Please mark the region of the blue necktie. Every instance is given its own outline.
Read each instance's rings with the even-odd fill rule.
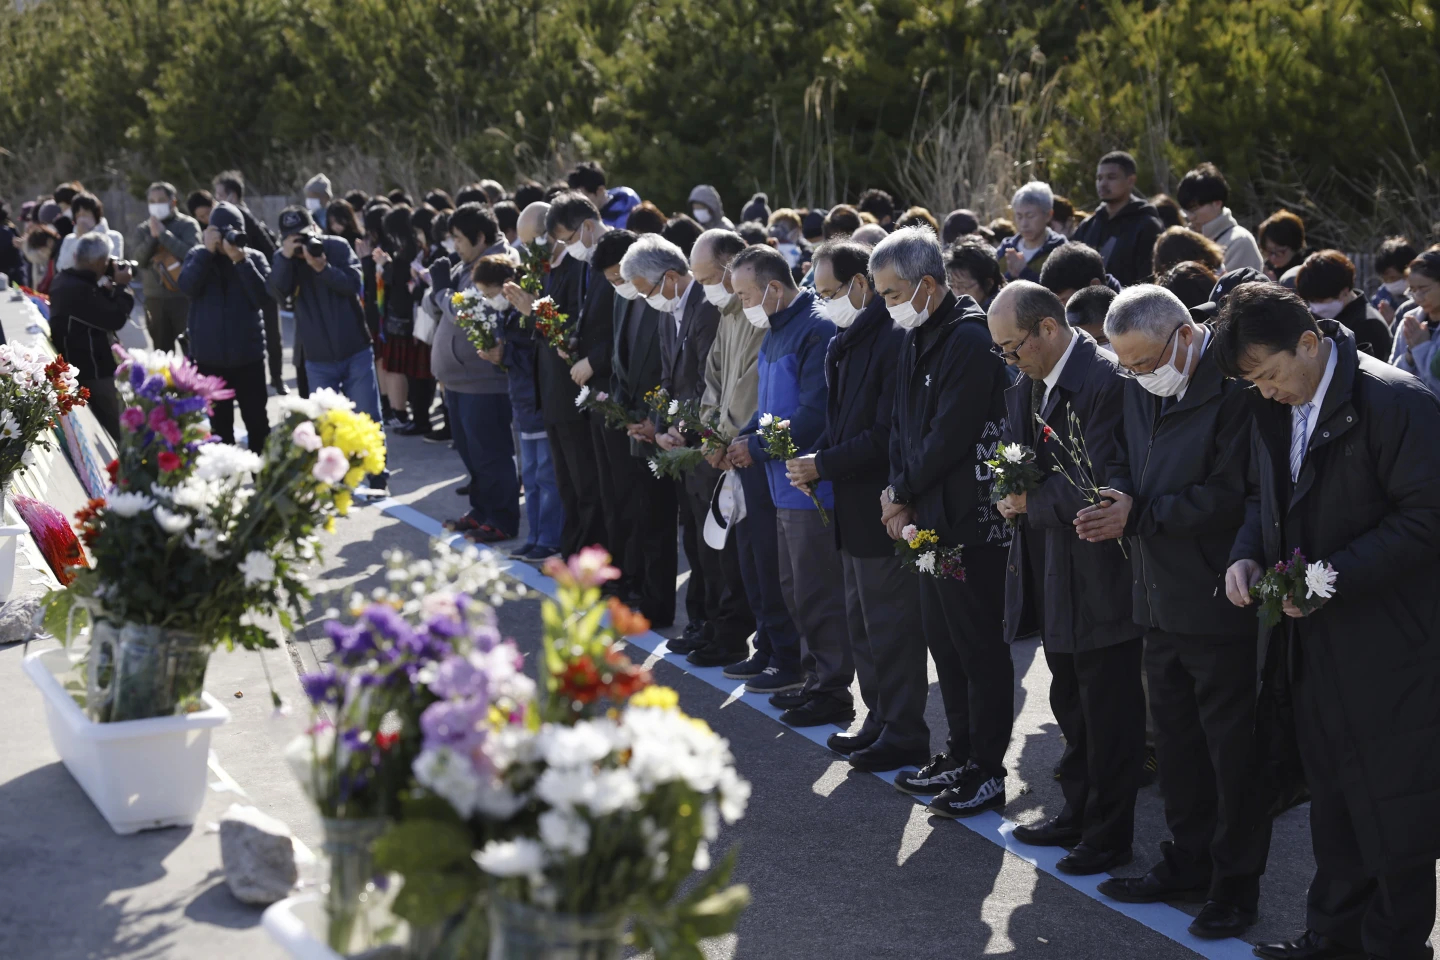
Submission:
[[[1313,401],[1296,407],[1290,450],[1290,470],[1293,482],[1297,480],[1305,454],[1306,447],[1308,422],[1313,406]]]

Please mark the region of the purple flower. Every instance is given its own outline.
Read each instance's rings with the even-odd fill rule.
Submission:
[[[327,621],[325,628],[327,635],[334,645],[337,658],[345,665],[361,662],[369,652],[374,650],[373,634],[359,625],[350,626],[334,621]]]
[[[484,698],[487,685],[487,678],[481,669],[470,658],[454,655],[445,659],[438,665],[435,678],[430,685],[431,690],[438,696],[444,699],[478,696]]]
[[[326,664],[317,672],[302,675],[300,679],[305,692],[313,704],[339,703],[341,687],[337,674],[333,666]]]
[[[421,716],[421,726],[426,747],[445,745],[467,752],[484,740],[484,730],[481,723],[486,713],[486,706],[479,700],[439,701],[427,707]]]
[[[137,392],[146,399],[155,402],[159,401],[166,384],[165,379],[159,375],[149,375],[144,378],[142,382],[137,388]],[[132,374],[132,383],[134,378]]]
[[[138,391],[145,382],[147,374],[144,368],[137,364],[128,366],[128,376],[130,385],[133,390]]]
[[[176,418],[203,411],[209,402],[204,397],[193,396],[173,399],[170,406]]]
[[[366,609],[362,616],[362,622],[368,623],[381,637],[397,646],[403,645],[406,640],[413,637],[413,630],[400,614],[392,608],[384,605],[376,604]]]

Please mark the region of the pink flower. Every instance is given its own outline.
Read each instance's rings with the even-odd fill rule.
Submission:
[[[349,462],[347,456],[337,447],[323,447],[319,452],[316,464],[312,470],[312,474],[316,480],[329,484],[335,484],[341,482],[349,469]]]
[[[608,400],[608,393],[602,391],[596,394],[596,400],[599,402],[604,402]]]
[[[585,547],[566,562],[553,558],[545,564],[543,571],[562,586],[596,587],[607,581],[619,579],[620,571],[609,563],[611,558],[604,548],[597,546]]]
[[[182,439],[182,432],[178,424],[174,420],[166,419],[156,428],[159,434],[172,446],[176,446],[180,444]]]
[[[908,524],[901,530],[903,540],[908,541],[914,538],[918,532],[917,526],[914,524]]]
[[[163,402],[150,409],[148,420],[149,427],[158,432],[161,430],[162,425],[168,418],[167,411]]]
[[[322,442],[315,429],[313,422],[306,420],[299,425],[292,431],[292,442],[308,452],[314,452],[322,447]]]
[[[195,365],[186,359],[171,365],[170,373],[172,382],[177,389],[200,397],[212,403],[234,398],[234,391],[227,387],[225,380],[220,377],[201,374]]]
[[[143,410],[138,407],[132,406],[126,408],[122,413],[120,419],[125,428],[132,432],[138,431],[145,422],[145,415]]]

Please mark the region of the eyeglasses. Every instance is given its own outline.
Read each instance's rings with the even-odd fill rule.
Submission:
[[[1154,376],[1160,365],[1164,363],[1170,343],[1180,328],[1187,325],[1181,322],[1175,326],[1164,342],[1150,371],[1144,372],[1137,372],[1123,365],[1119,365],[1119,374],[1123,377],[1130,379],[1139,379]]]
[[[1005,350],[997,345],[992,345],[990,349],[992,353],[1008,363],[1018,360],[1018,354],[1020,350],[1036,331],[1031,329],[1022,339],[1013,350]]]

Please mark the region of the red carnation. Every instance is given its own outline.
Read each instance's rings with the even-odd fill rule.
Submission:
[[[118,474],[119,466],[118,459],[113,459],[106,465],[105,469],[112,485],[118,483]]]
[[[181,464],[181,459],[178,454],[170,451],[163,451],[158,454],[158,465],[162,472],[172,472],[180,468]]]
[[[397,732],[385,733],[387,732],[377,732],[375,739],[377,746],[383,751],[389,750],[399,739],[400,734]]]

